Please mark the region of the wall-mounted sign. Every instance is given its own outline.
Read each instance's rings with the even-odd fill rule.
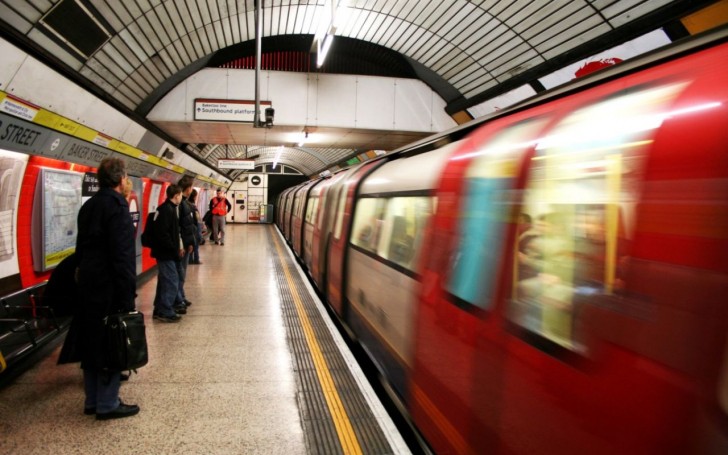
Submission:
[[[219,169],[232,169],[253,170],[255,167],[255,160],[227,159],[218,159],[218,163],[217,165]]]
[[[250,122],[254,122],[255,105],[255,101],[251,100],[234,100],[212,99],[195,99],[194,112],[194,120],[211,121]],[[263,120],[265,118],[264,109],[272,106],[271,101],[260,101],[259,119]]]

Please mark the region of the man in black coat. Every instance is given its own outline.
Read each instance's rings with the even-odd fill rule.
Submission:
[[[166,190],[167,200],[158,207],[154,222],[154,243],[151,254],[157,261],[158,276],[153,315],[154,319],[163,322],[179,322],[181,318],[175,310],[174,306],[179,290],[178,262],[184,257],[185,252],[180,234],[180,227],[178,209],[182,199],[182,193],[179,186],[172,184]]]
[[[80,361],[84,376],[85,398],[84,413],[88,415],[96,414],[96,419],[104,420],[132,416],[139,412],[139,406],[125,404],[119,399],[120,371],[110,371],[105,368],[107,355],[104,342],[103,319],[110,314],[135,310],[136,284],[136,259],[134,229],[127,202],[122,195],[127,177],[124,162],[117,158],[104,158],[98,168],[99,191],[81,207],[78,217],[78,231],[75,254],[78,265],[76,272],[79,296],[79,303],[59,358],[59,363],[72,363]]]
[[[187,267],[189,260],[194,249],[195,239],[197,232],[197,221],[194,216],[194,211],[187,199],[192,191],[193,178],[189,176],[184,176],[179,180],[178,184],[182,192],[182,200],[178,206],[180,229],[184,251],[184,256],[177,263],[177,268],[179,279],[178,294],[174,304],[175,310],[181,314],[186,314],[186,308],[192,304],[186,297],[184,289]]]

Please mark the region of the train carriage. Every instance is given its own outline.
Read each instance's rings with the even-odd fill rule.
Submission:
[[[719,393],[727,387],[723,376],[727,308],[722,302],[728,288],[728,156],[725,152],[728,141],[728,49],[726,45],[658,67],[487,124],[453,157],[444,175],[433,232],[423,246],[430,253],[424,264],[411,407],[414,420],[438,453],[529,452],[536,450],[563,453],[710,453],[726,445],[726,406]]]
[[[447,454],[506,453],[728,453],[728,442],[728,256],[728,31],[724,29],[600,72],[512,108],[339,173],[320,185],[312,211],[311,262],[304,261],[324,298],[375,363],[433,452]]]

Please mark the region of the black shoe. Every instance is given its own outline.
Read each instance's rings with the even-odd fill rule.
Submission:
[[[120,373],[120,381],[128,381],[130,377],[130,375],[125,373]]]
[[[175,314],[174,316],[166,316],[159,314],[154,314],[152,319],[157,320],[163,322],[170,323],[174,323],[178,322],[182,319],[180,315]]]
[[[84,408],[84,411],[83,411],[85,415],[92,415],[96,414],[96,408],[94,407],[90,408]]]
[[[135,415],[139,413],[140,409],[138,405],[127,405],[120,401],[119,406],[114,410],[110,412],[106,413],[96,413],[96,420],[107,420],[128,417]]]
[[[174,310],[178,315],[187,313],[186,306],[183,302],[182,304],[175,306],[174,305]]]
[[[188,307],[192,305],[192,302],[186,299],[183,301],[185,306]]]

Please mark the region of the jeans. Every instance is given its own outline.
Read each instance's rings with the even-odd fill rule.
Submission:
[[[199,250],[199,246],[202,239],[202,224],[198,224],[197,229],[198,231],[196,236],[192,254],[190,262],[195,263],[200,263]]]
[[[168,317],[174,317],[176,314],[173,308],[179,289],[179,275],[177,269],[177,261],[171,260],[157,260],[158,270],[157,286],[154,304],[154,309],[155,313]]]
[[[177,306],[184,305],[186,298],[184,290],[184,286],[186,279],[186,275],[187,267],[191,254],[185,250],[185,254],[176,264],[176,268],[178,276],[178,292],[173,305]]]
[[[226,219],[225,215],[213,215],[212,219],[213,236],[214,240],[222,242],[224,240]]]
[[[85,395],[86,395],[84,406],[86,409],[91,408],[96,408],[96,413],[107,413],[116,409],[120,404],[119,396],[120,380],[120,372],[101,372],[95,369],[83,369]]]

